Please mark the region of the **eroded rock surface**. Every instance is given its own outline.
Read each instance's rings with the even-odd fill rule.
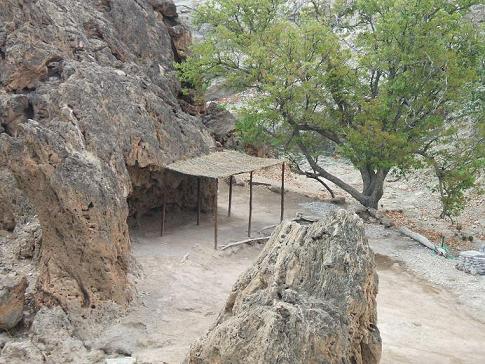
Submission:
[[[236,282],[224,308],[210,332],[193,345],[186,360],[189,363],[345,363],[371,364],[379,362],[381,351],[381,341],[377,325],[376,308],[377,278],[373,254],[368,245],[361,220],[357,216],[339,209],[320,221],[307,226],[292,222],[280,225],[275,231],[254,265]]]
[[[130,247],[127,220],[130,210],[127,201],[134,200],[134,190],[139,195],[154,193],[150,208],[160,206],[160,191],[166,192],[176,200],[177,194],[182,194],[192,182],[180,178],[168,187],[163,184],[164,166],[172,161],[206,152],[212,144],[212,139],[199,120],[183,112],[177,98],[181,88],[173,70],[173,62],[182,57],[184,42],[173,6],[168,2],[140,0],[2,0],[0,4],[0,177],[10,188],[0,188],[0,232],[9,247],[15,242],[17,258],[34,260],[37,271],[34,294],[36,305],[60,305],[68,311],[76,307],[91,309],[107,299],[124,305],[130,298],[127,276]],[[17,265],[2,258],[0,269],[13,270]],[[144,185],[137,185],[140,175],[148,175]]]
[[[86,348],[81,340],[76,337],[76,332],[67,315],[59,306],[51,308],[43,307],[37,312],[31,328],[29,337],[14,339],[8,341],[0,352],[0,364],[47,363],[65,363],[90,364],[103,362],[104,357],[104,353],[98,350],[90,350]]]

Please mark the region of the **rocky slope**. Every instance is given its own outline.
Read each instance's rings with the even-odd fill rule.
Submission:
[[[60,305],[66,310],[92,309],[107,299],[123,305],[130,299],[127,271],[129,266],[130,244],[127,221],[128,215],[159,206],[164,192],[169,196],[168,204],[193,205],[192,180],[164,174],[163,166],[174,160],[206,152],[212,145],[212,139],[199,120],[182,111],[177,98],[181,88],[173,72],[173,62],[183,58],[191,36],[179,22],[173,2],[157,0],[2,0],[0,7],[0,271],[11,278],[26,274],[29,281],[28,295],[35,306]]]
[[[185,362],[191,363],[349,363],[367,364],[378,363],[381,355],[381,340],[377,324],[376,309],[377,277],[373,255],[366,240],[362,221],[355,215],[339,209],[312,225],[303,225],[293,222],[280,225],[275,231],[256,262],[235,284],[224,308],[220,313],[217,321],[208,334],[193,345]]]

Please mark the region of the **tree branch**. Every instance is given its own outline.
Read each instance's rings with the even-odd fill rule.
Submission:
[[[303,144],[299,138],[298,139],[297,144],[307,160],[311,167],[319,176],[324,178],[330,181],[348,193],[354,198],[362,204],[365,205],[367,201],[367,197],[351,186],[339,178],[333,175],[328,172],[317,163],[311,155],[307,147]],[[296,128],[296,124],[290,120],[287,121]],[[297,131],[297,137],[299,137],[299,131]]]
[[[315,126],[305,123],[303,124],[297,124],[295,125],[296,129],[303,131],[312,131],[316,132],[322,136],[336,143],[337,144],[341,144],[342,142],[339,137],[335,132]]]

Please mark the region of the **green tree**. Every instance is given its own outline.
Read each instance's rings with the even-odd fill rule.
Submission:
[[[465,16],[474,0],[357,0],[349,4],[338,2],[331,8],[328,3],[315,0],[299,7],[287,1],[275,0],[211,0],[198,8],[195,19],[198,24],[209,24],[211,28],[203,41],[194,45],[191,56],[180,67],[181,79],[201,91],[215,78],[224,78],[226,84],[235,89],[253,89],[256,95],[246,108],[240,126],[243,138],[259,140],[287,153],[303,155],[313,170],[314,175],[332,182],[347,192],[364,206],[376,208],[383,192],[385,178],[392,168],[405,170],[438,160],[437,156],[430,156],[430,152],[451,134],[455,125],[465,113],[460,112],[478,78],[478,71],[483,45],[478,31]],[[327,142],[334,143],[361,173],[363,188],[358,190],[324,168],[317,160]]]

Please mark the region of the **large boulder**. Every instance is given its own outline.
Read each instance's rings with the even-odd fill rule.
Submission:
[[[34,294],[37,305],[61,305],[65,310],[98,308],[98,302],[111,301],[126,305],[130,297],[127,273],[129,267],[130,241],[127,222],[129,211],[137,209],[137,196],[145,196],[153,204],[147,208],[159,207],[164,192],[176,201],[195,181],[180,179],[170,187],[164,184],[164,166],[175,160],[206,153],[213,144],[210,136],[198,119],[183,112],[177,98],[181,90],[172,66],[176,57],[168,26],[158,11],[146,0],[1,0],[0,9],[0,172],[13,187],[0,190],[0,216],[0,229],[7,230],[9,238],[18,240],[18,256],[23,259],[34,259],[39,273]],[[164,7],[166,14],[173,15],[172,5]],[[140,175],[147,176],[143,185],[137,185]]]
[[[339,209],[327,217],[310,225],[301,225],[293,221],[280,225],[275,231],[254,265],[238,279],[215,324],[206,335],[193,345],[186,359],[187,363],[308,363],[369,364],[378,363],[381,355],[381,341],[377,323],[376,311],[377,277],[373,254],[368,245],[361,220],[355,215]]]
[[[25,291],[28,285],[26,277],[23,277],[18,279],[6,277],[3,277],[0,281],[0,330],[9,330],[13,328],[22,320],[25,301]]]

